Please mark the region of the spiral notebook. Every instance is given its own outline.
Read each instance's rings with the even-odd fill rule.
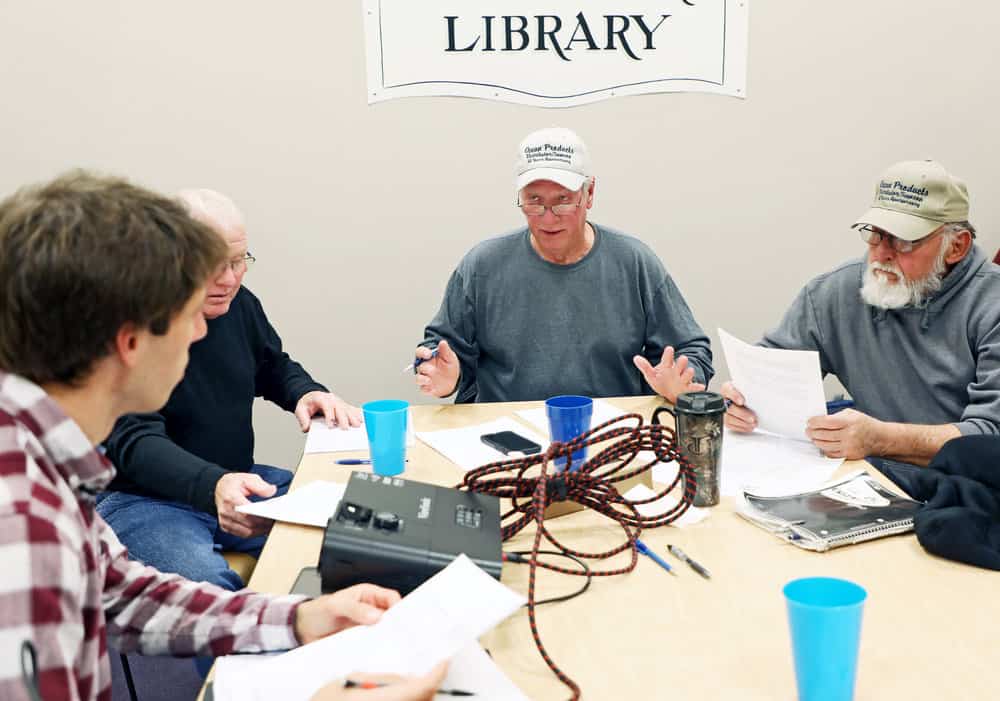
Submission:
[[[822,551],[913,530],[913,517],[923,504],[890,491],[864,470],[859,470],[844,477],[836,479],[813,491],[783,496],[763,496],[745,492],[740,515],[790,543],[809,550]]]

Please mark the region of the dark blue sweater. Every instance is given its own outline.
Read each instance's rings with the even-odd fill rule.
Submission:
[[[184,376],[161,411],[155,413],[126,415],[118,420],[105,443],[108,457],[119,470],[109,489],[162,498],[184,503],[215,515],[214,489],[219,479],[229,471],[246,472],[253,465],[254,437],[252,425],[253,398],[260,396],[291,412],[305,392],[325,389],[283,351],[280,338],[269,323],[258,299],[247,288],[240,289],[226,314],[208,321],[207,336],[191,346],[189,363]]]

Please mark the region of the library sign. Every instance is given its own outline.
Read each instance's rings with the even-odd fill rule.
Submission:
[[[545,3],[526,0],[363,0],[366,37],[369,103],[407,96],[468,96],[549,107],[571,106],[618,96],[654,92],[701,91],[745,98],[748,0],[549,0]]]

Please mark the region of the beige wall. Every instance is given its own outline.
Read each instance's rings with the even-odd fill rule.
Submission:
[[[820,2],[759,0],[751,6],[748,100],[693,94],[632,97],[558,111],[463,99],[418,98],[366,106],[361,0],[257,2],[175,0],[169,3],[94,0],[82,3],[0,0],[0,193],[79,165],[119,173],[168,192],[183,186],[208,186],[228,193],[244,207],[258,264],[247,278],[292,351],[315,375],[354,402],[390,396],[419,400],[409,377],[401,374],[457,260],[474,242],[520,222],[511,200],[511,170],[516,142],[533,128],[557,124],[575,128],[591,146],[598,184],[593,219],[641,236],[660,254],[707,331],[719,326],[750,340],[774,323],[807,278],[861,252],[862,244],[848,226],[867,206],[876,176],[891,161],[932,156],[969,181],[981,245],[993,252],[999,244],[1000,204],[994,195],[1000,151],[994,123],[1000,100],[995,30],[1000,24],[1000,4],[919,0]],[[302,444],[292,417],[263,406],[257,416],[259,459],[293,465]]]

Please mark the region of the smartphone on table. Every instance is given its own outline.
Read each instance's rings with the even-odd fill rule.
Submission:
[[[483,434],[481,437],[482,442],[500,452],[506,455],[516,452],[526,455],[535,454],[541,452],[541,446],[537,443],[528,439],[513,431],[507,430],[493,433]]]

